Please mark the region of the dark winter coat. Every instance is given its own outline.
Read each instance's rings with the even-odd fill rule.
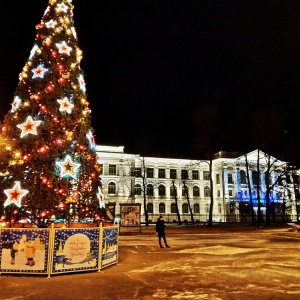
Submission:
[[[156,223],[156,232],[157,232],[159,237],[161,237],[165,236],[165,226],[166,228],[165,222],[164,220],[159,218]]]

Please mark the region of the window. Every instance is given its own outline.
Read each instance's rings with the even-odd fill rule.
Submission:
[[[208,214],[209,212],[209,205],[207,204],[205,204],[205,213]]]
[[[200,213],[200,208],[199,204],[194,204],[194,213]]]
[[[233,197],[233,192],[230,188],[228,191],[230,197]]]
[[[153,213],[153,203],[147,203],[147,212],[149,213]]]
[[[109,175],[116,175],[116,165],[114,165],[110,164],[109,167]]]
[[[188,179],[188,170],[181,170],[181,179]]]
[[[193,189],[193,196],[196,197],[200,197],[200,190],[198,186],[194,186]]]
[[[152,184],[148,184],[147,187],[147,195],[149,196],[153,196],[154,194],[153,190],[154,192],[153,185]]]
[[[147,168],[146,173],[147,171],[147,178],[154,178],[154,169],[152,168]]]
[[[221,214],[222,212],[222,207],[220,203],[218,203],[218,213]]]
[[[217,197],[220,198],[220,190],[217,190]]]
[[[170,179],[176,179],[177,177],[177,170],[175,169],[170,169]]]
[[[159,169],[158,172],[158,178],[165,178],[165,169]]]
[[[160,186],[159,184],[158,191],[159,196],[166,196],[166,191],[165,186],[161,184]]]
[[[240,183],[242,184],[246,184],[247,183],[246,180],[246,174],[244,170],[240,170],[239,175],[240,179]]]
[[[159,212],[160,214],[164,214],[165,212],[165,204],[164,203],[160,203],[159,206]]]
[[[141,185],[140,184],[136,184],[135,187],[135,195],[141,195],[142,193]]]
[[[135,168],[135,176],[138,177],[142,177],[141,168],[139,167],[137,168]]]
[[[177,204],[173,203],[171,205],[171,213],[177,213],[176,205]]]
[[[192,170],[192,179],[195,180],[199,180],[199,171],[197,170]]]
[[[216,174],[216,183],[219,184],[220,184],[220,175],[218,174]]]
[[[203,180],[209,180],[209,171],[203,171]]]
[[[182,213],[188,213],[188,205],[189,204],[186,203],[182,204]]]
[[[182,186],[182,196],[186,196],[188,192],[188,186],[184,185],[186,186]]]
[[[259,173],[256,171],[252,171],[252,177],[253,183],[254,185],[258,185],[259,183]]]
[[[103,175],[103,164],[100,164],[100,175]]]
[[[234,182],[233,181],[233,177],[231,173],[228,173],[228,182],[229,184],[233,184]]]
[[[210,188],[207,186],[205,186],[204,189],[204,197],[210,197]]]
[[[171,197],[175,197],[176,195],[177,188],[175,186],[175,189],[173,185],[171,185],[170,188],[170,195]]]
[[[116,194],[116,184],[114,182],[110,182],[108,185],[108,194]]]

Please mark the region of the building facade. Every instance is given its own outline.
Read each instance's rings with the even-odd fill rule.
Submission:
[[[284,216],[291,220],[297,219],[297,203],[299,180],[299,171],[295,170],[291,173],[288,163],[280,161],[275,158],[257,150],[242,156],[236,153],[218,152],[211,161],[152,157],[143,157],[137,154],[129,154],[124,152],[124,146],[97,146],[96,150],[101,169],[101,176],[106,204],[113,204],[115,208],[115,217],[120,217],[120,204],[141,204],[141,222],[145,222],[145,212],[147,211],[149,223],[156,221],[159,215],[163,215],[167,222],[207,222],[210,208],[213,201],[213,221],[220,222],[250,222],[250,198],[256,214],[259,200],[261,214],[265,214],[266,203],[272,204],[273,217],[279,220]],[[210,182],[210,164],[212,164],[211,172],[212,188]]]

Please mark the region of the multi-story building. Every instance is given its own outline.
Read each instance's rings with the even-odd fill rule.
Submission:
[[[129,154],[124,152],[124,146],[97,146],[96,150],[102,170],[101,175],[106,204],[113,204],[115,208],[115,216],[120,217],[120,204],[140,203],[141,207],[141,221],[145,222],[145,206],[146,206],[149,222],[155,222],[159,215],[163,215],[168,222],[188,221],[199,222],[207,222],[210,207],[213,201],[213,220],[222,222],[235,221],[250,221],[250,199],[256,213],[260,201],[260,211],[264,216],[266,202],[272,205],[272,211],[277,219],[283,215],[293,220],[297,219],[297,201],[299,194],[299,170],[292,170],[288,164],[257,150],[242,156],[236,153],[220,152],[214,155],[212,161],[150,157],[144,157],[137,154]],[[265,179],[269,178],[267,185]]]

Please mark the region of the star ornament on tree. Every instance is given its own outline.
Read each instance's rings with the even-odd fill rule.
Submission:
[[[21,104],[21,100],[17,95],[14,99],[13,103],[12,104],[11,112],[13,112],[17,111]]]
[[[22,130],[20,137],[22,138],[26,136],[28,134],[32,134],[37,135],[37,126],[38,126],[43,122],[41,121],[34,121],[31,116],[28,116],[25,122],[21,124],[20,124],[16,126]]]
[[[102,188],[98,187],[98,191],[97,196],[99,200],[99,204],[100,208],[105,208],[104,198],[104,194],[101,189]]]
[[[41,63],[38,67],[32,70],[33,74],[32,79],[39,78],[44,78],[44,74],[49,71],[47,70],[49,69],[45,68],[44,67]]]
[[[83,75],[79,75],[81,76],[78,76],[79,86],[80,84],[80,88],[85,94],[86,90],[86,86],[85,81],[83,77]]]
[[[68,6],[66,5],[62,2],[58,4],[57,3],[57,8],[56,9],[58,12],[63,11],[61,12],[67,13],[68,9]]]
[[[90,148],[91,150],[95,150],[96,149],[96,145],[94,136],[92,132],[91,131],[90,129],[89,131],[86,135],[87,139],[88,139]]]
[[[21,202],[22,198],[30,191],[23,189],[21,189],[20,182],[18,181],[16,181],[12,189],[8,189],[4,190],[4,192],[7,196],[7,199],[3,205],[5,207],[11,204],[14,204],[18,206],[19,207],[21,207]]]
[[[60,44],[58,43],[56,43],[56,45],[58,49],[60,54],[67,54],[69,57],[70,55],[71,50],[72,52],[72,48],[67,45],[65,41],[61,42]]]
[[[57,161],[56,164],[60,169],[60,177],[66,177],[70,176],[74,178],[74,179],[78,179],[77,178],[78,169],[80,168],[81,164],[73,162],[71,157],[70,155],[66,155],[65,159],[62,161]]]
[[[66,97],[63,98],[65,99],[58,99],[57,101],[60,105],[59,111],[64,112],[64,111],[70,114],[71,114],[72,110],[74,106],[72,103],[70,103],[69,99]]]

